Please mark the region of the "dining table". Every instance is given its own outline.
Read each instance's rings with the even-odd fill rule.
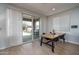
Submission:
[[[52,52],[54,52],[55,46],[55,42],[57,42],[61,39],[62,39],[64,44],[65,42],[65,37],[66,33],[62,33],[61,32],[57,33],[54,33],[56,34],[50,33],[45,33],[41,35],[40,45],[41,47],[43,43],[48,45],[52,47],[51,51],[52,49]],[[43,41],[47,40],[46,41],[46,42]]]

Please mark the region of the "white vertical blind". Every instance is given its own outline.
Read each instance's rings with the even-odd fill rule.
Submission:
[[[53,18],[53,25],[54,29],[58,31],[69,32],[69,28],[70,30],[69,26],[70,27],[69,21],[70,23],[69,19],[69,15],[63,15],[65,16],[60,16]]]
[[[22,41],[22,17],[21,12],[17,11],[18,10],[10,9],[8,7],[7,12],[7,34],[8,40],[10,45],[16,45],[21,43]]]
[[[59,17],[55,17],[54,19],[53,17],[53,29],[57,31],[61,30],[60,29],[60,21]]]

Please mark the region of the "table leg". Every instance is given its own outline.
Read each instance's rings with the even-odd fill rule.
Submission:
[[[54,42],[52,40],[52,52],[54,52]]]
[[[63,43],[65,43],[65,38],[63,36]]]
[[[63,39],[63,43],[65,43],[65,39],[63,34],[61,37],[60,35],[60,39]]]
[[[43,37],[41,37],[40,46],[42,46]]]

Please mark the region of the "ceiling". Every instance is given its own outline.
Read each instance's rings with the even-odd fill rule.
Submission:
[[[17,7],[23,8],[30,11],[43,15],[47,16],[55,14],[66,10],[70,9],[74,7],[79,6],[79,4],[75,3],[12,3],[12,5],[19,6]],[[52,8],[56,8],[55,9],[53,12]]]

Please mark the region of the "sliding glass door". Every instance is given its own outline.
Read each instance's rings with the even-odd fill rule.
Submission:
[[[35,18],[31,16],[27,15],[23,15],[23,19],[22,23],[23,27],[22,25],[23,37],[23,42],[27,42],[32,40],[40,38],[39,37],[39,18]]]
[[[32,19],[31,18],[26,16],[27,17],[23,17],[23,22],[22,20],[23,27],[22,25],[23,33],[23,42],[31,41],[32,39]]]

